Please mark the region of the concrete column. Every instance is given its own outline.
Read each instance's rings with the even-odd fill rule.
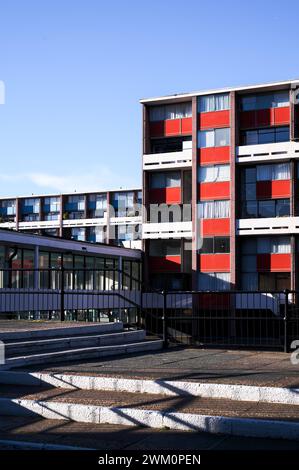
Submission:
[[[231,287],[233,290],[236,289],[237,282],[236,269],[236,148],[238,131],[236,127],[236,111],[236,93],[231,91],[230,96],[230,124],[231,140],[230,144],[231,148],[230,157],[230,268],[231,272],[230,277]]]
[[[198,269],[198,257],[197,252],[198,240],[198,236],[202,234],[200,234],[200,228],[198,222],[198,212],[197,208],[198,202],[198,194],[197,187],[198,189],[197,178],[198,158],[197,139],[198,125],[197,100],[196,96],[192,98],[192,234],[193,232],[192,242],[192,289],[196,290],[198,287],[198,277],[197,273]]]

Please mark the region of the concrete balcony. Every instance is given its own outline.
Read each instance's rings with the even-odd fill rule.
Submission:
[[[192,141],[184,141],[183,144],[183,150],[176,152],[161,153],[153,154],[147,154],[143,155],[143,170],[159,170],[181,168],[187,168],[192,166]]]
[[[153,239],[184,238],[192,238],[192,220],[187,222],[183,222],[161,223],[144,223],[142,227],[142,239]]]
[[[54,228],[59,228],[60,225],[59,220],[51,220],[47,221],[33,221],[23,222],[19,222],[19,227],[18,225],[19,230],[32,230]]]
[[[258,218],[238,219],[236,222],[236,231],[237,235],[265,235],[294,234],[299,233],[299,217],[278,217],[274,218]]]
[[[82,227],[103,226],[107,225],[107,217],[103,217],[105,218],[100,218],[80,219],[69,219],[63,220],[63,227],[67,228],[76,227]]]
[[[250,145],[240,146],[236,148],[236,159],[237,163],[258,162],[269,162],[283,159],[287,160],[291,158],[299,158],[299,142],[288,141],[288,142],[273,143],[269,144]]]
[[[110,225],[134,225],[141,224],[142,222],[142,217],[140,216],[133,216],[131,217],[111,217],[110,220]]]

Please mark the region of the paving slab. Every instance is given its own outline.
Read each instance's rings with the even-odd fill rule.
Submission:
[[[263,439],[213,435],[202,432],[194,433],[163,429],[159,430],[117,425],[99,425],[57,420],[46,420],[31,418],[24,418],[18,421],[14,418],[0,416],[0,420],[6,428],[6,432],[0,431],[0,440],[7,440],[76,446],[100,450],[219,450],[298,450],[299,443],[294,441]],[[9,450],[14,447],[5,444],[0,444],[0,450]]]
[[[282,352],[256,351],[242,351],[219,349],[196,349],[176,347],[161,351],[120,356],[98,360],[86,360],[74,362],[65,362],[58,365],[21,368],[17,370],[52,372],[80,375],[133,378],[139,378],[159,380],[175,380],[231,384],[299,388],[299,366],[291,363],[291,355]]]
[[[206,398],[191,396],[169,396],[153,394],[136,393],[94,390],[78,390],[47,388],[39,388],[27,386],[16,386],[2,385],[0,391],[0,398],[31,400],[39,402],[53,402],[88,405],[92,405],[100,407],[111,407],[161,411],[169,413],[173,412],[178,413],[187,413],[192,414],[243,418],[264,419],[299,422],[299,406],[270,403],[243,401],[238,401],[226,399],[212,398]]]

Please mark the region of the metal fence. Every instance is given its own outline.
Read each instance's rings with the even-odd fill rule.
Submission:
[[[87,321],[101,322],[122,321],[129,326],[137,326],[139,321],[141,304],[141,280],[133,278],[128,273],[115,269],[61,269],[0,269],[0,318],[13,319]]]
[[[200,346],[270,349],[289,351],[291,342],[299,338],[299,292],[292,291],[278,292],[268,292],[234,291],[216,292],[183,291],[179,292],[143,293],[143,309],[142,316],[146,330],[163,338],[166,347],[169,343]]]
[[[145,328],[148,334],[163,338],[166,347],[169,343],[197,346],[261,348],[289,351],[292,340],[299,340],[299,291],[273,292],[231,291],[213,292],[187,291],[166,292],[148,289],[140,280],[125,272],[115,269],[62,269],[16,269],[0,269],[0,318],[27,319],[36,319],[104,322],[123,321],[126,326],[132,328]]]

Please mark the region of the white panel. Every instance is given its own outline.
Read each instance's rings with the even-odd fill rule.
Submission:
[[[142,229],[142,239],[176,238],[184,238],[182,237],[191,238],[192,236],[192,222],[191,221],[187,222],[183,222],[163,223],[153,223],[143,224]]]
[[[172,168],[170,169],[190,167],[192,166],[192,141],[188,141],[183,143],[183,151],[176,152],[172,152],[156,154],[149,154],[143,155],[143,169],[146,170],[165,169]]]
[[[278,234],[284,234],[299,233],[299,217],[279,217],[275,218],[258,218],[238,219],[236,225],[237,235],[255,235]]]
[[[295,158],[299,158],[299,143],[295,142],[283,142],[279,143],[264,144],[254,145],[240,146],[236,148],[237,152],[236,160],[238,163],[247,162],[262,162],[264,163],[272,161],[286,159]]]

